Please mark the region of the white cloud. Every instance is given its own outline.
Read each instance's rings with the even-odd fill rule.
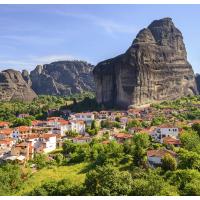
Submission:
[[[112,35],[115,33],[129,33],[131,34],[136,32],[137,30],[135,27],[123,24],[120,23],[112,20],[108,19],[101,18],[94,15],[81,13],[71,13],[58,10],[57,9],[54,13],[62,16],[66,16],[80,19],[81,20],[86,20],[93,24],[98,26],[102,28],[108,33]]]
[[[75,56],[74,56],[67,54],[61,54],[59,55],[54,55],[36,56],[27,56],[26,58],[12,59],[0,57],[0,71],[3,70],[10,68],[11,68],[22,71],[20,70],[24,69],[29,70],[29,71],[34,69],[37,66],[35,65],[43,64],[47,64],[58,61],[71,60],[85,60],[88,62],[89,62],[87,58],[82,58]],[[90,63],[92,63],[91,61]]]

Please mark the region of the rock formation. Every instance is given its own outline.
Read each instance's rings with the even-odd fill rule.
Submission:
[[[23,101],[31,101],[37,96],[35,93],[25,81],[22,76],[20,72],[13,70],[10,69],[0,72],[0,100],[5,101],[10,101],[14,100]]]
[[[37,94],[60,95],[68,95],[76,93],[80,93],[84,91],[94,91],[94,83],[92,75],[93,66],[83,61],[61,61],[57,62],[54,62],[50,64],[40,65],[39,65],[30,73],[30,77],[32,84],[32,88]]]
[[[196,77],[196,81],[199,94],[200,94],[200,74],[197,74]]]
[[[187,60],[187,55],[181,32],[174,26],[171,18],[165,18],[163,19],[154,21],[146,28],[140,31],[130,47],[125,53],[114,58],[99,63],[95,68],[93,72],[96,85],[96,94],[98,103],[100,103],[108,107],[117,107],[126,108],[130,105],[136,106],[164,100],[172,100],[187,95],[192,95],[197,94],[197,89],[195,81],[195,77],[191,66]]]
[[[23,78],[30,87],[32,84],[32,82],[30,78],[29,72],[27,70],[23,70],[22,72],[22,76]]]

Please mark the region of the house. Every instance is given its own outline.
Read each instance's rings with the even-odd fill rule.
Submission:
[[[121,117],[119,120],[121,123],[126,125],[127,124],[129,119],[126,117]]]
[[[88,143],[92,141],[92,138],[91,137],[79,136],[77,137],[76,137],[72,139],[73,143]]]
[[[84,121],[78,120],[70,120],[71,127],[71,131],[72,131],[76,132],[80,134],[84,134],[85,132],[85,125]]]
[[[118,142],[122,143],[128,140],[130,140],[133,136],[134,135],[123,133],[115,133],[117,134],[113,134],[110,139],[113,139],[117,141]]]
[[[16,117],[21,118],[25,118],[31,116],[28,114],[23,113],[21,114],[20,114]]]
[[[1,129],[0,132],[0,139],[3,139],[12,138],[13,129],[9,128],[4,128],[6,129]]]
[[[180,140],[172,137],[166,136],[168,137],[163,138],[163,144],[170,145],[174,145],[175,147],[179,147],[181,144]]]
[[[59,121],[59,125],[57,127],[53,128],[52,133],[59,134],[62,136],[66,136],[65,135],[66,132],[71,130],[71,125],[69,121],[65,120],[59,120],[58,123]]]
[[[29,160],[29,159],[33,157],[33,149],[31,145],[31,143],[27,142],[22,142],[18,144],[17,144],[14,146],[13,147],[11,150],[11,156],[16,156],[16,158],[15,158],[16,160],[19,156],[23,156],[24,157],[23,161]]]
[[[47,121],[36,120],[33,120],[31,123],[33,128],[34,127],[42,127],[47,125],[46,122]]]
[[[98,115],[98,118],[101,119],[107,119],[109,115],[109,112],[107,111],[100,111]]]
[[[1,121],[0,122],[0,129],[10,128],[9,127],[9,122]]]
[[[12,136],[15,140],[24,139],[28,137],[28,135],[32,133],[32,127],[26,126],[18,126],[20,127],[16,127],[13,131]]]
[[[167,154],[169,154],[175,158],[176,158],[176,153],[172,151],[165,149],[158,149],[156,150],[148,150],[147,152],[147,156],[148,162],[150,166],[155,167],[160,166],[162,163],[162,158]]]
[[[77,113],[70,115],[70,119],[74,120],[77,121],[75,120],[79,121],[83,121],[87,124],[85,125],[91,125],[92,121],[96,118],[93,116],[95,116],[92,112],[88,112],[86,113]]]
[[[54,127],[58,127],[60,123],[58,122],[61,120],[65,120],[63,118],[59,117],[50,117],[48,118],[47,119],[46,124],[48,125],[46,126]]]
[[[161,126],[160,126],[154,129],[154,130],[151,134],[151,136],[154,140],[158,142],[163,143],[163,138],[168,137],[178,138],[179,134],[179,128],[173,126],[163,125]]]
[[[14,141],[12,138],[8,138],[6,139],[0,140],[0,149],[3,150],[7,149],[11,149],[15,142]]]
[[[56,149],[56,135],[54,134],[42,134],[40,137],[40,146],[36,149],[35,150],[36,152],[41,153],[48,153]]]

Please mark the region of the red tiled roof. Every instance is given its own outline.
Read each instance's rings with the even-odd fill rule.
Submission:
[[[38,124],[44,122],[39,120],[38,120],[34,120],[31,122],[33,126],[37,126]]]
[[[9,122],[1,121],[0,122],[0,127],[9,126]]]
[[[166,144],[180,145],[181,143],[179,139],[177,139],[170,137],[166,137],[164,138],[163,139],[163,143]]]
[[[56,137],[56,134],[47,134],[49,133],[40,135],[40,139],[41,138],[47,139],[51,137]]]
[[[109,144],[111,142],[107,140],[105,141],[103,141],[102,144]]]
[[[12,134],[13,130],[14,129],[8,128],[0,130],[0,134],[7,135],[8,135]]]
[[[134,135],[123,133],[120,133],[112,135],[116,138],[123,139],[132,138],[133,136]]]
[[[0,140],[0,144],[9,144],[13,142],[13,140],[3,139],[5,140]]]
[[[16,128],[20,131],[18,132],[27,132],[31,131],[31,127],[27,126],[20,126]]]
[[[174,157],[176,156],[176,153],[172,151],[164,149],[159,149],[157,150],[148,150],[147,152],[147,156],[150,157],[161,157],[161,158],[165,156],[167,154],[169,154]]]
[[[159,126],[156,128],[178,128],[178,127],[171,125],[163,125],[165,124]]]

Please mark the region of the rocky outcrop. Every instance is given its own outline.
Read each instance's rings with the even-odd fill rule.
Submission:
[[[199,94],[200,94],[200,74],[197,74],[196,77],[196,81]]]
[[[39,65],[30,73],[30,77],[32,84],[32,88],[37,94],[50,95],[68,95],[76,93],[81,93],[84,91],[94,91],[94,83],[92,75],[93,66],[83,61],[61,61],[57,62],[54,62],[50,64],[40,65]]]
[[[30,78],[29,73],[27,70],[22,70],[22,76],[23,78],[30,87],[32,84],[32,82]]]
[[[197,94],[197,90],[194,73],[190,64],[187,60],[187,55],[181,32],[174,26],[171,18],[166,18],[154,21],[146,28],[140,31],[130,47],[125,53],[114,58],[99,63],[95,68],[93,72],[96,85],[96,94],[98,103],[100,103],[108,107],[117,107],[126,108],[130,105],[136,106],[164,100],[172,100],[187,95],[192,95]]]
[[[10,69],[0,72],[0,100],[3,101],[12,101],[16,100],[21,101],[31,101],[37,96],[35,93],[25,81],[22,76],[20,72],[13,70]]]

